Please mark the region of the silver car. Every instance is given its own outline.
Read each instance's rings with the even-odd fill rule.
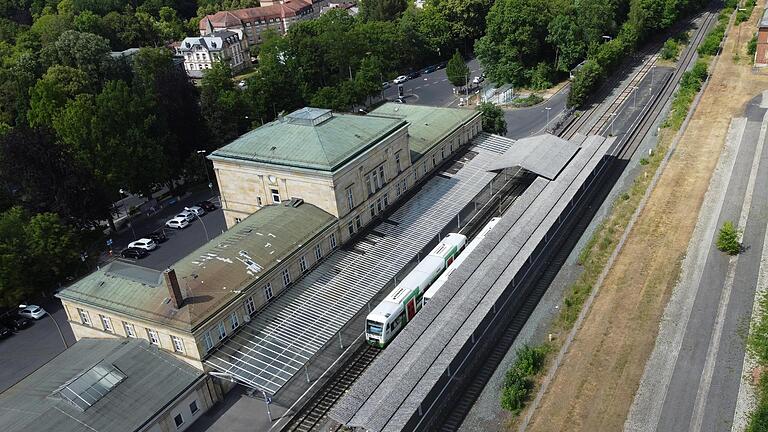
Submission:
[[[157,246],[154,240],[147,238],[143,238],[129,243],[128,248],[138,248],[150,251],[154,250]]]

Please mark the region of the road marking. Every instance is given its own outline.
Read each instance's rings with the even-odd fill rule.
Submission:
[[[421,89],[421,86],[418,86],[413,89],[415,90]]]
[[[443,79],[442,78],[442,82],[448,81],[447,80],[447,78]]]
[[[724,288],[724,294],[721,299],[716,318],[714,331],[707,353],[704,370],[700,381],[693,413],[694,425],[691,430],[701,430],[705,409],[705,405],[709,394],[725,318],[725,314],[730,300],[738,258],[738,254],[730,258],[728,271]],[[739,231],[743,233],[749,216],[757,173],[762,157],[763,147],[766,135],[768,111],[763,117],[758,144],[753,157],[753,162],[738,225]]]

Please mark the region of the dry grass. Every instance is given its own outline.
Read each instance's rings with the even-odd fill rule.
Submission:
[[[667,166],[609,273],[591,309],[565,359],[533,418],[529,429],[536,431],[582,430],[587,431],[621,430],[657,335],[660,317],[678,278],[681,262],[691,237],[702,201],[723,146],[731,118],[742,114],[745,103],[768,86],[768,77],[752,74],[751,69],[745,62],[733,63],[737,30],[732,30],[726,42],[724,52],[714,71],[709,85],[674,155]],[[611,247],[624,229],[622,223],[641,193],[631,192],[628,201],[616,203],[614,213],[605,224],[615,224],[608,239],[598,238],[593,244],[592,252],[584,258],[599,260],[611,252]],[[756,9],[750,21],[743,24],[742,35],[750,32],[762,11]],[[658,155],[669,145],[672,135],[665,132],[660,139]],[[641,176],[633,189],[641,190],[650,177]],[[748,38],[742,37],[739,51],[744,53]]]

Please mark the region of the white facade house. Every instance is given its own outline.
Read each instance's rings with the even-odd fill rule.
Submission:
[[[250,64],[250,57],[247,51],[247,45],[237,32],[226,30],[218,30],[203,36],[185,38],[180,44],[178,51],[184,58],[184,68],[188,76],[195,78],[201,78],[205,70],[211,68],[214,62],[221,61],[227,62],[234,73],[240,71]]]

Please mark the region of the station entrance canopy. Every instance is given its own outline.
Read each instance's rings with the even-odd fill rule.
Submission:
[[[500,171],[506,168],[519,167],[543,177],[548,180],[554,180],[580,149],[579,145],[551,134],[544,134],[517,140],[511,145],[508,150],[489,165],[488,171]],[[508,138],[492,135],[488,139],[512,141]]]

